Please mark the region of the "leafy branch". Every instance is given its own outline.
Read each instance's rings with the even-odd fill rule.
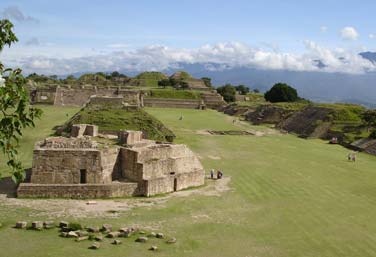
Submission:
[[[22,75],[20,69],[4,69],[4,65],[0,63],[0,151],[2,151],[7,160],[7,164],[11,170],[12,178],[17,183],[21,182],[25,177],[24,170],[21,162],[18,158],[18,154],[19,138],[22,137],[22,132],[25,127],[35,127],[34,120],[41,117],[42,111],[37,108],[31,107],[29,103],[28,93],[25,87],[26,81]],[[10,46],[18,40],[12,30],[13,24],[8,20],[0,20],[0,52],[6,45]]]

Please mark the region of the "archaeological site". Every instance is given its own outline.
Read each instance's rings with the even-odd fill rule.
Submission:
[[[191,187],[196,187],[204,184],[204,170],[199,160],[191,150],[185,145],[165,143],[158,143],[151,140],[143,139],[142,131],[120,131],[118,136],[98,134],[98,126],[83,124],[76,124],[72,128],[70,137],[52,137],[36,143],[33,154],[33,160],[31,177],[29,182],[20,184],[17,191],[18,197],[48,197],[71,198],[98,198],[140,196],[149,196],[177,191]]]

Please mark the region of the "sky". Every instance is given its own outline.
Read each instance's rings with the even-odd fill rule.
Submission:
[[[0,56],[0,61],[12,67],[19,66],[29,73],[34,72],[60,75],[85,71],[136,70],[161,70],[169,68],[180,62],[189,63],[215,63],[222,67],[233,67],[244,66],[265,69],[277,69],[313,71],[318,69],[316,61],[321,60],[326,66],[319,71],[328,72],[361,73],[376,70],[375,65],[359,56],[358,52],[369,51],[376,51],[376,20],[374,16],[376,8],[376,1],[366,0],[360,1],[318,0],[314,1],[268,0],[261,1],[241,0],[174,0],[139,0],[135,1],[65,0],[0,0],[0,18],[8,18],[14,23],[19,42],[10,49],[5,48]]]

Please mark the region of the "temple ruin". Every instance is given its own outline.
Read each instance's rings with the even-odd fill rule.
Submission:
[[[30,182],[20,184],[17,191],[18,197],[49,197],[72,198],[99,198],[137,196],[149,196],[181,190],[186,188],[199,186],[204,184],[204,170],[199,160],[191,150],[185,145],[162,143],[144,139],[141,131],[120,131],[118,137],[98,134],[97,126],[85,124],[73,125],[70,137],[52,137],[36,143],[33,154],[33,161]]]

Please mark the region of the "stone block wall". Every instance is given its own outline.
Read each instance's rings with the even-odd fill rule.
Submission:
[[[201,100],[193,99],[177,99],[157,98],[144,98],[144,106],[147,107],[171,108],[178,108],[195,109],[199,109],[201,106]]]
[[[54,102],[56,94],[56,89],[54,88],[52,89],[41,89],[33,90],[30,95],[31,102],[34,104],[54,104]]]
[[[198,170],[193,172],[167,176],[163,178],[160,178],[148,180],[146,182],[145,190],[143,194],[145,196],[149,196],[177,191],[188,188],[200,186],[204,184],[204,175],[202,170]]]
[[[90,99],[90,104],[95,105],[111,105],[111,107],[117,107],[122,108],[123,106],[123,97],[115,96],[110,97],[108,96],[99,96],[95,95],[97,96],[91,96]]]
[[[118,158],[119,152],[119,148],[110,148],[101,150],[93,149],[66,149],[62,150],[56,149],[42,149],[34,150],[33,164],[31,180],[31,183],[42,184],[79,184],[81,179],[81,171],[85,170],[87,184],[98,184],[111,183],[114,178],[120,178],[120,166]]]
[[[61,106],[76,106],[80,107],[87,103],[91,95],[96,95],[96,91],[95,88],[85,89],[78,89],[64,88],[60,87],[56,89],[56,95],[54,103],[54,105]]]
[[[38,148],[46,149],[50,149],[52,148],[56,150],[62,150],[67,148],[70,149],[86,149],[84,148],[92,149],[96,149],[98,145],[97,142],[93,141],[86,137],[74,138],[54,137],[50,137],[52,138],[47,138],[43,141],[37,142],[35,145],[35,149],[40,149]]]
[[[101,152],[96,149],[36,149],[34,151],[32,169],[31,183],[42,184],[80,184],[80,170],[86,170],[86,182],[95,184],[104,183],[101,168]]]
[[[125,148],[121,149],[121,168],[123,176],[131,180],[145,185],[143,189],[143,195],[149,196],[156,194],[171,192],[175,190],[179,190],[190,187],[202,185],[204,182],[204,170],[198,159],[189,148],[184,145],[153,144],[155,145],[139,148]]]
[[[118,89],[118,95],[119,95],[123,96],[124,102],[134,105],[143,107],[143,98],[140,93],[139,91],[129,90],[120,89],[119,91]]]
[[[94,137],[98,136],[98,126],[94,125],[84,124],[74,124],[71,129],[71,137],[76,137],[89,136]]]
[[[107,148],[109,149],[105,149],[101,150],[100,161],[102,171],[101,174],[102,179],[102,183],[111,183],[114,179],[118,179],[121,177],[120,174],[120,163],[119,152],[119,148]]]
[[[120,104],[123,102],[136,105],[138,106],[142,106],[142,98],[139,91],[129,90],[123,90],[113,87],[106,88],[100,87],[74,88],[73,90],[72,88],[58,87],[55,94],[54,105],[63,106],[82,106],[89,101],[91,96],[98,96],[98,98],[93,100],[98,104],[107,104],[111,103]],[[99,98],[104,96],[109,97],[106,99],[99,99]]]
[[[132,181],[138,182],[142,181],[142,164],[138,162],[138,152],[134,150],[127,148],[121,148],[120,153],[121,166],[121,170],[122,176]]]
[[[21,183],[17,191],[17,196],[23,198],[33,197],[48,198],[80,198],[84,199],[97,198],[107,198],[118,197],[135,196],[140,195],[137,183],[122,183],[100,184],[67,184],[61,185]]]
[[[120,131],[118,135],[120,145],[121,144],[132,145],[137,143],[141,141],[143,137],[143,135],[142,131],[134,131],[129,130],[125,131]]]

